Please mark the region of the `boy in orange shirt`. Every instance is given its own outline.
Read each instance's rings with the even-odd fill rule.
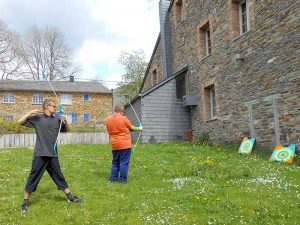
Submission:
[[[109,134],[111,146],[112,146],[112,163],[110,179],[111,182],[118,181],[118,180],[122,183],[127,183],[127,178],[130,160],[131,152],[131,138],[130,131],[141,131],[143,126],[137,127],[133,126],[128,119],[124,114],[124,107],[121,105],[117,105],[115,108],[115,113],[112,115],[106,118],[106,127]]]

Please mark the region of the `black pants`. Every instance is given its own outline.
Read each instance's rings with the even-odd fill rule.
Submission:
[[[60,168],[59,162],[57,157],[35,156],[34,157],[32,163],[32,168],[25,187],[25,191],[30,193],[35,191],[41,178],[46,170],[49,174],[59,190],[63,190],[69,187],[66,181]]]

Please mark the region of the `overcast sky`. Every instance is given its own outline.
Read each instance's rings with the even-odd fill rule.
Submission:
[[[94,79],[112,81],[120,81],[122,75],[124,71],[123,67],[118,62],[118,57],[122,51],[130,52],[134,50],[142,49],[146,54],[146,60],[150,59],[159,31],[159,19],[158,4],[159,0],[54,0],[0,0],[0,18],[10,29],[19,33],[23,33],[27,28],[33,25],[44,26],[50,25],[58,27],[64,34],[68,42],[74,51],[74,60],[82,66],[81,78],[86,79]],[[105,82],[109,87],[113,87],[113,83]]]

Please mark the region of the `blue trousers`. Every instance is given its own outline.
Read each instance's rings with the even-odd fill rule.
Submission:
[[[127,181],[128,172],[129,168],[131,152],[131,148],[127,149],[117,150],[112,150],[112,158],[113,156],[112,162],[111,173],[110,177],[110,181],[115,181],[120,180],[121,183],[126,183]],[[120,178],[119,176],[120,174]]]

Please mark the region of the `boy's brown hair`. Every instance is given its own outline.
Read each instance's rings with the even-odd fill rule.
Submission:
[[[51,99],[44,99],[42,106],[44,110],[46,106],[47,105],[51,102],[55,103],[55,101]]]
[[[115,110],[113,110],[117,113],[124,113],[124,106],[120,104],[119,104],[115,106]]]

